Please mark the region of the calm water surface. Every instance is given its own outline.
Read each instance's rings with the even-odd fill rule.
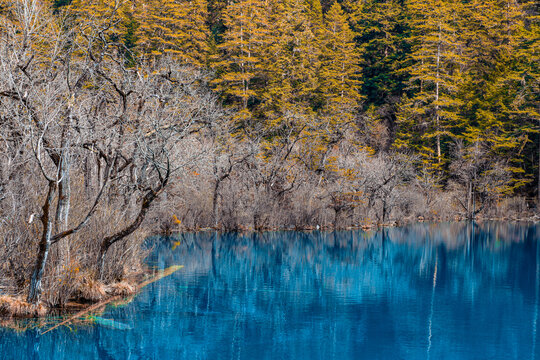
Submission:
[[[103,325],[64,327],[44,335],[38,330],[17,333],[12,330],[0,329],[0,359],[380,359],[540,359],[539,319],[540,251],[539,242],[540,226],[503,223],[455,224],[423,224],[371,233],[358,231],[301,233],[289,232],[242,235],[189,234],[178,240],[153,239],[156,250],[149,262],[158,269],[182,263],[186,267],[171,276],[149,286],[129,304],[123,307],[107,309],[103,317],[131,327],[127,330],[117,330]]]

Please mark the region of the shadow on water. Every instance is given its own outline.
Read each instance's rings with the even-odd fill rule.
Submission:
[[[117,330],[97,325],[69,329],[63,328],[42,336],[36,330],[19,333],[0,329],[0,353],[2,358],[63,359],[118,359],[131,358],[196,359],[365,359],[534,359],[539,357],[537,329],[540,277],[539,225],[487,222],[481,223],[420,224],[368,233],[359,231],[319,232],[277,232],[245,235],[205,233],[180,235],[173,239],[152,238],[147,241],[156,248],[149,260],[150,265],[162,269],[179,264],[185,267],[170,277],[148,286],[133,302],[122,308],[110,308],[103,316],[129,325],[132,330]]]

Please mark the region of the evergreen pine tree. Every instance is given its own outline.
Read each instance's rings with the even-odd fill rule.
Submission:
[[[150,0],[143,5],[139,15],[139,24],[138,35],[141,47],[148,58],[161,56],[165,54],[184,63],[200,67],[206,66],[209,53],[209,30],[206,24],[208,13],[206,0],[177,1],[173,0]]]
[[[534,73],[534,51],[527,39],[528,35],[525,24],[525,14],[522,6],[514,1],[495,0],[481,1],[475,0],[467,4],[468,20],[463,26],[469,61],[466,74],[466,81],[460,95],[464,101],[463,115],[468,119],[468,128],[462,135],[466,142],[472,146],[477,142],[483,142],[489,149],[493,160],[506,164],[505,170],[512,174],[512,182],[508,185],[511,190],[522,186],[528,182],[523,162],[523,149],[527,144],[531,129],[531,108],[526,106],[523,95],[532,89],[530,85],[535,81],[528,74]]]
[[[264,90],[264,81],[265,77],[264,58],[267,53],[267,46],[272,42],[269,31],[270,27],[266,2],[259,0],[241,0],[237,2],[232,2],[227,6],[223,15],[224,23],[227,29],[223,37],[223,42],[217,46],[220,51],[218,59],[212,64],[218,74],[213,82],[216,90],[220,91],[226,103],[234,106],[239,110],[235,117],[240,124],[246,125],[253,120],[252,111],[261,101],[261,94]]]
[[[276,1],[271,16],[271,29],[273,42],[269,45],[265,68],[267,68],[265,100],[265,114],[271,122],[280,121],[282,112],[288,112],[292,110],[305,114],[310,113],[315,101],[314,95],[318,85],[317,76],[320,66],[320,49],[318,45],[318,40],[313,33],[311,20],[311,10],[303,0],[282,0]]]
[[[408,79],[408,71],[403,71],[409,51],[409,41],[410,31],[406,14],[406,9],[402,2],[395,0],[371,0],[360,2],[353,1],[350,5],[353,16],[354,29],[357,34],[359,44],[362,48],[362,77],[363,81],[362,94],[366,96],[366,105],[382,106],[397,102],[405,90]]]
[[[465,61],[459,37],[458,21],[462,13],[458,3],[448,0],[436,0],[430,3],[423,0],[410,0],[407,8],[411,12],[413,28],[413,45],[411,58],[412,62],[407,70],[411,75],[410,84],[412,92],[411,98],[404,99],[399,117],[400,127],[398,136],[397,147],[406,146],[414,148],[421,153],[427,170],[436,170],[440,175],[445,164],[449,158],[448,154],[450,149],[447,143],[455,134],[455,128],[463,125],[460,116],[461,103],[456,95],[463,81],[462,71]]]
[[[360,80],[359,53],[354,41],[354,34],[349,25],[346,14],[343,11],[339,3],[334,3],[325,17],[325,25],[323,34],[320,40],[321,52],[321,68],[319,74],[319,91],[324,100],[324,110],[337,116],[336,122],[341,115],[343,121],[349,120],[357,109],[361,98],[359,92]]]

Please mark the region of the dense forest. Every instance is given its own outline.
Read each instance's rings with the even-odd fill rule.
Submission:
[[[144,64],[154,66],[163,58],[207,73],[208,84],[228,111],[228,132],[233,142],[250,141],[258,145],[258,155],[267,159],[278,156],[283,149],[293,148],[287,160],[301,162],[305,170],[321,177],[321,181],[329,178],[354,176],[355,167],[338,162],[345,152],[362,150],[368,156],[391,153],[406,154],[414,169],[429,185],[444,189],[456,185],[468,188],[482,198],[519,194],[531,198],[538,196],[540,143],[538,133],[540,107],[538,3],[530,1],[322,1],[317,0],[181,1],[61,1],[52,3],[55,13],[70,17],[74,23],[96,26],[106,41],[114,45],[126,68],[136,68]],[[333,151],[345,142],[353,149]],[[286,173],[280,181],[288,183]]]
[[[60,305],[72,298],[97,300],[118,290],[108,286],[140,270],[145,251],[138,247],[148,232],[209,228],[224,230],[340,228],[416,220],[465,219],[534,215],[540,201],[540,6],[536,1],[498,0],[367,0],[363,1],[275,0],[72,0],[0,0],[0,265],[0,293],[28,294],[27,302]]]

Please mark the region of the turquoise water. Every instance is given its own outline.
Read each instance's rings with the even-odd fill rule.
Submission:
[[[123,325],[118,329],[108,324],[60,328],[44,335],[38,329],[22,333],[0,328],[0,359],[382,359],[540,359],[539,319],[540,251],[539,242],[540,226],[503,223],[455,224],[422,224],[370,233],[358,231],[300,233],[288,232],[241,235],[189,234],[182,237],[178,246],[173,244],[177,239],[153,239],[154,253],[148,262],[159,269],[182,263],[185,267],[173,275],[149,286],[128,305],[120,308],[109,308],[102,317]]]

